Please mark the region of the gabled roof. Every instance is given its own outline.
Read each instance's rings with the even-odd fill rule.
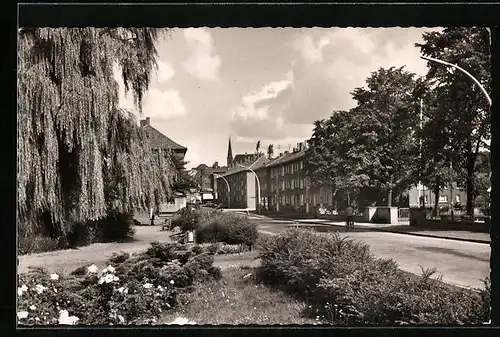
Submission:
[[[264,166],[269,160],[266,156],[261,156],[255,160],[243,164],[244,166],[249,167],[251,166],[251,169],[255,171],[256,170]],[[223,174],[220,175],[225,177],[234,174],[245,171],[249,171],[246,168],[238,165],[236,165]]]
[[[305,150],[303,150],[296,152],[286,153],[276,158],[271,160],[267,165],[266,163],[266,167],[273,167],[302,158],[305,154]]]
[[[187,151],[187,148],[177,143],[172,140],[150,125],[145,125],[141,127],[146,131],[146,132],[150,140],[152,147],[155,149],[161,148],[162,149],[170,149],[176,151]]]
[[[255,154],[238,154],[234,157],[233,161],[234,163],[239,162],[237,163],[242,163],[253,159],[255,156]]]

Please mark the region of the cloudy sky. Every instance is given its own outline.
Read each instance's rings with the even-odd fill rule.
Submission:
[[[274,144],[275,153],[283,151],[310,137],[313,121],[329,116],[333,110],[350,109],[354,104],[350,94],[354,88],[364,86],[364,81],[370,73],[380,67],[406,66],[409,71],[422,75],[426,73],[426,63],[419,58],[419,50],[413,44],[421,42],[422,32],[438,29],[424,28],[332,28],[328,29],[316,28],[261,28],[257,29],[239,28],[191,28],[175,30],[158,44],[159,60],[159,71],[154,77],[144,103],[142,117],[150,117],[153,126],[176,142],[187,147],[188,169],[202,163],[211,165],[217,160],[222,166],[226,163],[228,136],[232,139],[233,154],[255,151],[256,142],[260,139],[263,152],[270,143]],[[120,103],[125,108],[133,109],[131,94],[126,96],[122,88]]]

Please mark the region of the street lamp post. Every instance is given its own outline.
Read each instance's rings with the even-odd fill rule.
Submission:
[[[492,103],[492,102],[491,98],[486,90],[482,84],[472,75],[464,69],[454,64],[437,59],[425,56],[421,56],[422,59],[433,62],[441,64],[457,69],[465,74],[475,82],[476,84],[480,89],[486,98],[490,107],[491,107]]]
[[[230,192],[231,194],[230,186],[228,182],[225,178],[225,177],[222,176],[218,174],[216,174],[214,175],[218,178],[222,178],[225,182],[227,186],[228,192],[228,210],[230,207]]]
[[[490,108],[492,104],[492,100],[487,91],[481,83],[474,76],[464,69],[454,64],[441,60],[425,56],[421,56],[421,58],[428,61],[437,63],[454,68],[460,71],[465,74],[474,81],[474,82],[480,89],[483,94],[487,100]],[[452,205],[451,210],[452,217],[453,219],[453,206]],[[450,176],[451,174],[451,161],[450,163]],[[450,199],[451,206],[454,202]],[[451,184],[451,178],[450,180],[450,186]],[[452,196],[451,192],[450,195]]]
[[[253,164],[252,165],[248,167],[240,164],[237,165],[243,168],[247,169],[253,173],[256,179],[257,183],[257,198],[256,211],[258,207],[258,205],[260,205],[260,182],[258,176],[255,172],[255,171],[251,169],[251,167]]]

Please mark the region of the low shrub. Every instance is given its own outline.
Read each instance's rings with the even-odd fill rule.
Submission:
[[[133,238],[135,231],[133,217],[124,213],[111,212],[104,218],[96,221],[82,222],[72,222],[65,233],[58,227],[46,220],[44,224],[40,224],[40,228],[37,232],[27,233],[20,232],[18,243],[20,254],[25,254],[38,253],[56,250],[85,246],[93,243],[114,242],[118,242],[127,241]],[[44,231],[43,226],[48,226],[48,222],[53,229]]]
[[[53,251],[65,248],[65,246],[60,239],[42,235],[33,235],[29,236],[20,236],[18,240],[18,247],[20,255],[28,254],[32,254]]]
[[[369,247],[365,244],[341,237],[337,234],[319,235],[309,230],[293,229],[262,242],[260,256],[262,263],[257,276],[262,281],[280,288],[304,299],[310,304],[305,313],[323,317],[334,324],[481,324],[489,319],[489,289],[474,291],[451,286],[430,278],[435,271],[424,270],[421,277],[401,271],[393,260],[374,258],[369,251]]]
[[[221,278],[221,270],[213,265],[213,256],[208,249],[199,247],[195,249],[179,244],[166,244],[152,243],[150,248],[143,253],[131,256],[125,253],[115,255],[110,259],[116,262],[99,272],[95,265],[82,267],[67,275],[49,274],[41,268],[18,276],[18,323],[30,325],[57,324],[133,324],[154,322],[165,310],[169,310],[178,306],[177,296],[182,293],[191,291],[193,284]]]
[[[179,227],[183,231],[187,231],[196,229],[199,223],[200,219],[200,210],[190,209],[184,207],[177,212],[172,218],[172,227]]]
[[[196,239],[197,243],[205,243],[222,242],[231,245],[245,245],[250,247],[255,245],[258,235],[257,227],[249,221],[247,217],[229,213],[213,212],[207,220],[199,225],[196,232]]]

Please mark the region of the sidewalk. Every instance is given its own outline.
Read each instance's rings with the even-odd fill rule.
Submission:
[[[435,230],[423,229],[402,224],[395,225],[385,224],[361,223],[355,223],[355,229],[363,229],[387,232],[409,235],[450,239],[460,241],[477,242],[475,243],[491,244],[490,233],[482,233],[466,231],[448,230]],[[323,225],[341,227],[345,227],[344,222],[334,222],[323,219],[309,219],[305,220],[297,219],[290,220],[298,223],[316,225]]]

